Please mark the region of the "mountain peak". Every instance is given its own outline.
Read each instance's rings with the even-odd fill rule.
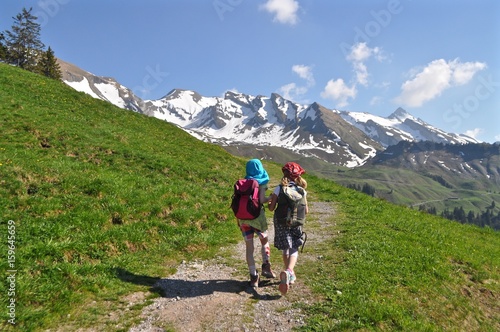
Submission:
[[[236,91],[228,90],[224,93],[224,99],[230,99],[235,98],[242,95],[243,94]]]
[[[404,109],[400,107],[399,107],[387,118],[392,119],[399,119],[397,120],[404,121],[406,118],[411,117],[413,116]]]
[[[273,146],[286,149],[305,156],[313,155],[328,162],[349,167],[356,167],[361,165],[377,151],[385,147],[396,144],[401,140],[414,141],[426,140],[441,143],[459,143],[472,141],[472,139],[448,133],[433,127],[411,115],[402,108],[397,108],[388,119],[366,113],[340,111],[328,108],[316,102],[306,105],[295,103],[274,92],[270,97],[249,95],[233,90],[226,91],[223,97],[205,97],[192,90],[176,88],[160,99],[144,101],[136,96],[128,89],[90,74],[85,74],[83,84],[80,75],[72,74],[84,72],[70,67],[65,78],[66,83],[81,91],[91,91],[93,97],[107,100],[120,107],[134,110],[175,124],[201,139],[225,146],[229,144],[241,144],[261,146]]]
[[[171,100],[181,98],[181,96],[186,94],[191,95],[191,97],[194,101],[198,101],[203,97],[195,91],[186,89],[175,88],[170,91],[163,97],[161,99]]]

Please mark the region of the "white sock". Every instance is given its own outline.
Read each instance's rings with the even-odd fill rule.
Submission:
[[[249,271],[251,275],[257,275],[256,266],[254,265],[250,266],[249,267]]]

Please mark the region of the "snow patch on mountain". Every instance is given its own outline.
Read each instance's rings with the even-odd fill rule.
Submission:
[[[106,100],[115,105],[121,108],[126,108],[126,103],[121,97],[119,93],[119,90],[114,85],[106,83],[96,83],[94,86],[99,90],[101,94],[105,99]]]
[[[386,147],[396,144],[401,141],[416,141],[425,140],[441,143],[464,143],[477,141],[464,135],[450,134],[430,125],[399,108],[386,118],[364,112],[351,112],[328,109],[316,103],[305,105],[292,102],[275,93],[269,97],[248,95],[228,90],[223,97],[205,97],[192,90],[174,89],[158,100],[142,100],[133,94],[131,90],[123,86],[111,78],[97,76],[82,70],[71,64],[60,61],[64,81],[76,90],[84,92],[95,98],[103,99],[119,107],[145,114],[177,125],[198,139],[221,145],[252,144],[258,146],[272,146],[281,147],[306,156],[314,156],[329,162],[350,167],[356,167],[362,165]]]
[[[90,82],[86,79],[88,78],[83,77],[81,81],[65,81],[66,84],[70,86],[74,89],[78,91],[86,93],[93,97],[93,98],[100,99],[100,97],[92,91],[90,84]]]
[[[465,135],[459,135],[447,132],[432,126],[424,121],[411,115],[402,108],[399,108],[386,118],[363,112],[341,112],[342,117],[348,122],[359,129],[363,131],[373,139],[378,141],[385,147],[396,144],[401,140],[412,141],[432,141],[442,143],[458,144],[473,143],[478,143],[478,141]]]

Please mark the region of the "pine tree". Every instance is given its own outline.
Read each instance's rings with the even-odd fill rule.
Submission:
[[[5,45],[4,46],[5,38],[4,33],[0,32],[0,61],[5,61],[7,57],[7,49]]]
[[[453,213],[453,219],[462,223],[465,223],[467,218],[462,206],[458,207],[455,207]]]
[[[363,186],[361,191],[366,194],[371,195],[369,196],[374,196],[375,192],[375,188],[370,185],[367,183],[366,182]]]
[[[53,51],[49,45],[48,51],[44,52],[39,61],[37,65],[37,72],[45,76],[58,80],[62,80],[62,75],[59,64],[58,64]]]
[[[467,222],[470,224],[474,224],[476,222],[476,218],[474,212],[471,210],[469,210],[469,212],[467,216]]]
[[[44,46],[40,39],[40,33],[41,27],[36,21],[37,17],[31,14],[32,8],[29,9],[23,8],[22,12],[12,19],[14,19],[14,23],[12,27],[12,31],[6,31],[6,35],[7,61],[21,68],[32,71],[35,69],[39,56],[42,54]]]

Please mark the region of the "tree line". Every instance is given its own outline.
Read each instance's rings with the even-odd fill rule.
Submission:
[[[471,210],[467,213],[465,211],[462,207],[456,207],[452,210],[446,209],[439,214],[440,216],[450,220],[457,221],[463,224],[473,224],[482,227],[489,227],[495,230],[500,230],[500,211],[495,214],[494,211],[496,205],[494,200],[491,204],[485,211],[481,211],[477,213]],[[358,184],[347,184],[345,187],[356,190],[371,196],[375,198],[375,188],[367,183],[362,186]],[[432,207],[427,208],[423,205],[418,209],[433,215],[438,215],[436,208]]]
[[[362,186],[361,186],[358,184],[347,184],[346,187],[352,189],[356,190],[371,196],[374,197],[375,193],[375,188],[367,183],[366,183]]]
[[[495,203],[493,200],[491,206],[487,207],[485,211],[481,211],[477,213],[471,210],[467,213],[465,211],[462,207],[455,207],[452,211],[446,208],[440,215],[445,218],[463,223],[472,224],[482,227],[489,227],[496,230],[500,230],[500,210],[496,215],[493,211],[495,207]],[[419,209],[428,213],[436,215],[437,213],[435,208],[428,208],[422,207]]]
[[[41,26],[37,22],[37,17],[31,14],[32,8],[29,9],[23,8],[21,13],[12,18],[14,21],[11,30],[0,32],[0,61],[2,61],[26,70],[40,74],[56,80],[62,80],[62,74],[53,51],[50,46],[45,50],[45,46],[41,40]]]

